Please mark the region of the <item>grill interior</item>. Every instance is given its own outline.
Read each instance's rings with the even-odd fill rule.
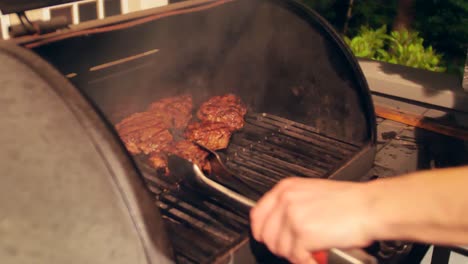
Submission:
[[[356,162],[350,162],[357,154],[372,149],[375,139],[375,124],[370,96],[362,74],[344,46],[318,16],[302,8],[296,1],[282,0],[261,1],[249,0],[221,1],[207,1],[212,7],[201,6],[194,10],[188,8],[176,15],[161,14],[160,18],[137,23],[120,29],[100,28],[100,33],[83,34],[58,41],[47,42],[33,48],[35,52],[51,63],[65,75],[69,75],[71,81],[107,120],[111,124],[117,123],[124,117],[144,109],[150,102],[166,97],[187,93],[193,96],[195,106],[212,96],[230,93],[237,94],[248,107],[245,127],[233,135],[228,149],[223,152],[228,167],[242,177],[247,186],[236,181],[223,179],[223,184],[252,199],[256,199],[281,179],[291,175],[328,179],[337,170],[348,169],[346,177],[360,178],[371,165],[372,153]],[[211,263],[233,250],[248,238],[248,213],[234,204],[210,197],[193,188],[174,182],[174,178],[157,174],[140,156],[134,158],[164,217],[179,263]]]
[[[358,151],[359,147],[318,134],[317,129],[283,118],[265,113],[255,114],[246,115],[246,125],[240,133],[235,134],[227,151],[227,165],[258,189],[262,193],[269,189],[271,185],[286,176],[294,175],[298,176],[320,178],[327,177]]]
[[[230,179],[217,179],[223,184],[252,199],[256,199],[280,180],[291,175],[306,177],[323,178],[330,175],[359,150],[359,147],[318,134],[314,128],[276,116],[264,113],[248,113],[245,119],[246,123],[243,129],[233,135],[228,148],[224,151],[226,164],[231,170],[237,173],[248,186],[241,185]],[[137,158],[137,163],[140,167],[151,191],[156,195],[158,205],[167,225],[170,230],[169,235],[172,241],[177,257],[181,263],[211,263],[242,242],[247,240],[249,231],[248,220],[248,213],[229,203],[206,196],[200,191],[179,183],[169,176],[159,175],[141,159]]]

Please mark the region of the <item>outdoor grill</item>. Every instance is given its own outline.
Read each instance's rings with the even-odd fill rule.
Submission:
[[[120,147],[115,153],[124,149],[113,127],[126,116],[144,109],[153,101],[174,95],[191,94],[196,106],[211,96],[231,93],[239,96],[248,108],[244,127],[234,134],[227,149],[221,152],[225,155],[227,166],[239,175],[247,185],[222,178],[223,184],[252,199],[257,199],[280,180],[290,176],[356,181],[364,179],[373,164],[376,134],[375,116],[369,90],[358,64],[337,33],[318,15],[295,1],[200,0],[183,2],[159,8],[83,24],[53,33],[21,37],[10,41],[27,49],[25,57],[37,55],[52,66],[73,85],[74,92],[65,87],[50,88],[60,95],[75,94],[66,100],[70,107],[79,101],[81,111],[99,116],[96,120],[107,128],[106,139],[117,143]],[[171,247],[178,263],[208,263],[221,262],[249,241],[249,224],[248,211],[231,202],[208,195],[204,192],[177,182],[174,177],[159,174],[139,157],[123,152],[133,165],[127,168],[136,172],[132,177],[141,178],[154,197],[154,211],[159,211],[164,223],[164,232],[168,235]]]

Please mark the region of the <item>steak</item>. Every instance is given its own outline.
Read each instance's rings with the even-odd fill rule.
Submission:
[[[193,106],[192,97],[188,95],[183,95],[179,96],[167,98],[162,99],[151,104],[146,111],[164,115],[166,119],[170,126],[176,129],[184,129],[192,118],[192,110]]]
[[[166,98],[155,102],[148,107],[147,111],[133,114],[119,122],[116,126],[117,131],[129,152],[135,155],[140,153],[149,154],[156,152],[158,153],[166,151],[168,147],[172,144],[173,137],[169,130],[170,128],[184,129],[192,117],[192,98],[186,94],[181,96]],[[157,164],[162,163],[158,161]]]
[[[171,144],[173,139],[171,133],[168,131],[169,127],[164,117],[161,116],[154,113],[146,112],[143,112],[134,114],[120,122],[116,127],[118,133],[125,145],[128,151],[133,154],[137,154],[141,153],[148,154],[155,151],[160,151],[167,147]]]
[[[133,114],[124,119],[115,126],[119,135],[129,152],[134,155],[145,154],[151,166],[167,175],[169,174],[168,161],[168,155],[176,155],[197,165],[206,172],[210,172],[210,165],[207,160],[208,153],[192,142],[200,144],[210,149],[218,150],[227,148],[230,139],[233,132],[243,127],[244,123],[244,116],[247,110],[239,98],[232,94],[220,96],[215,96],[203,103],[197,113],[199,120],[191,123],[193,107],[192,96],[184,95],[166,98],[153,102],[146,111]]]
[[[169,175],[168,161],[166,153],[160,152],[153,152],[149,155],[148,159],[152,167],[156,169],[158,171],[162,171],[165,175]]]
[[[197,122],[189,125],[186,130],[185,136],[188,140],[196,142],[204,146],[209,149],[218,150],[227,148],[232,133],[230,128],[227,124],[219,122]]]
[[[216,96],[211,98],[207,101],[203,103],[197,113],[198,118],[203,121],[212,122],[218,122],[223,123],[230,127],[231,131],[240,130],[244,125],[244,117],[247,111],[246,107],[242,104],[240,98],[232,94],[228,94],[221,96]]]
[[[200,168],[205,171],[209,172],[211,167],[207,159],[208,153],[190,141],[182,140],[183,141],[176,142],[173,147],[169,151],[170,153],[176,155],[189,161],[195,164]]]

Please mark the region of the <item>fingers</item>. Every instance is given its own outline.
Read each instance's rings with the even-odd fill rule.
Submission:
[[[283,257],[289,259],[293,252],[293,242],[294,238],[288,226],[286,226],[285,222],[280,223],[283,227],[280,231],[274,246],[274,251],[272,250],[273,253],[279,255],[277,256]]]
[[[323,264],[321,263],[317,263],[310,252],[302,248],[298,248],[294,250],[293,249],[293,253],[289,258],[289,260],[294,264]]]
[[[290,180],[281,182],[261,199],[251,214],[252,222],[252,232],[256,240],[265,244],[272,253],[289,259],[293,254],[294,249],[292,244],[294,240],[298,240],[297,233],[292,228],[297,225],[298,221],[291,221],[290,217],[297,217],[301,218],[301,214],[302,205],[297,201],[304,201],[305,197],[310,196],[310,189],[303,189],[299,179],[288,179]],[[307,220],[303,219],[298,222],[304,222]],[[310,261],[310,256],[306,259]],[[296,224],[290,224],[293,222]]]
[[[268,192],[258,201],[256,206],[251,210],[250,216],[252,233],[254,237],[257,241],[262,242],[261,237],[262,230],[264,230],[264,226],[270,214],[274,209],[277,205],[278,201],[278,194],[284,192],[282,191],[286,189],[296,180],[293,178],[288,178],[278,183],[273,189]]]
[[[313,259],[312,251],[334,247],[345,248],[359,247],[362,243],[372,241],[364,225],[369,205],[369,197],[364,194],[362,187],[356,183],[346,183],[315,179],[290,178],[280,182],[271,191],[264,195],[250,213],[252,234],[257,241],[262,242],[269,248],[271,252],[287,259],[293,263],[317,263]]]
[[[251,210],[250,214],[252,234],[257,241],[262,242],[261,237],[262,230],[264,230],[264,225],[268,222],[266,221],[271,213],[276,203],[276,197],[274,194],[274,190],[272,190],[265,194],[259,201],[255,207]]]
[[[284,224],[283,224],[285,216],[283,206],[278,206],[280,207],[276,207],[271,211],[270,211],[267,217],[267,221],[263,225],[261,230],[258,236],[258,241],[264,242],[271,252],[278,254],[278,250],[277,245],[279,240],[281,239],[280,234],[284,229]]]

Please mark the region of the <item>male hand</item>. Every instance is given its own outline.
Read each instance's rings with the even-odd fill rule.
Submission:
[[[370,208],[372,200],[365,190],[365,184],[316,179],[289,178],[282,181],[262,197],[251,212],[251,226],[253,235],[256,240],[265,244],[271,252],[279,256],[286,258],[293,263],[315,263],[311,256],[311,252],[336,248],[358,248],[368,246],[372,241],[373,221]]]

